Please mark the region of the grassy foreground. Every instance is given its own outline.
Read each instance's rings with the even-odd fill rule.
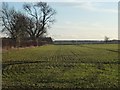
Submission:
[[[3,66],[2,70],[3,72],[2,79],[3,88],[9,89],[12,88],[63,88],[112,88],[118,88],[118,45],[116,44],[91,44],[89,45],[49,45],[38,47],[13,50],[3,52],[2,57],[3,62]]]

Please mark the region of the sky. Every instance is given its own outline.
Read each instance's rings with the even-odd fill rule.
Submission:
[[[57,12],[55,16],[56,20],[54,24],[53,25],[52,24],[50,29],[48,29],[48,36],[50,36],[55,40],[59,40],[64,39],[68,40],[69,39],[90,40],[104,40],[104,37],[107,36],[111,39],[118,39],[118,2],[78,2],[74,1],[76,2],[48,2],[48,3],[52,8],[56,10],[56,12]],[[15,8],[16,9],[21,11],[23,10],[22,8],[23,2],[9,2],[9,6],[11,7],[14,6]],[[0,34],[2,37],[3,35],[4,34]]]

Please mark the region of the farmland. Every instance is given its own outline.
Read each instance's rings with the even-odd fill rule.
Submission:
[[[7,51],[3,51],[2,56],[3,64],[2,73],[3,71],[2,80],[3,88],[54,88],[118,88],[118,53],[119,53],[117,44],[85,44],[81,45],[45,45],[45,46],[20,49],[16,49]]]

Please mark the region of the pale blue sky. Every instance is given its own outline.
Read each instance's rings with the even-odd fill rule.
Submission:
[[[117,39],[118,37],[118,3],[116,2],[49,2],[49,5],[54,8],[57,12],[56,17],[56,21],[48,31],[48,36],[50,36],[54,39],[82,39],[103,40],[105,35],[106,36],[110,37],[110,39]],[[22,7],[23,2],[11,2],[10,4],[9,2],[9,6],[13,6],[17,9],[21,11],[23,10]]]

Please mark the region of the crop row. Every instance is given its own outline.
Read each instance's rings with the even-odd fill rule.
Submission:
[[[59,88],[66,87],[85,87],[83,88],[90,87],[118,87],[118,59],[118,53],[109,50],[117,50],[117,49],[116,45],[106,45],[109,47],[104,47],[101,45],[97,46],[91,45],[49,45],[47,46],[38,47],[34,48],[30,48],[19,50],[8,51],[4,53],[3,54],[3,87],[7,87],[11,86],[18,87],[20,86],[25,87],[27,86],[32,87],[61,87]]]

